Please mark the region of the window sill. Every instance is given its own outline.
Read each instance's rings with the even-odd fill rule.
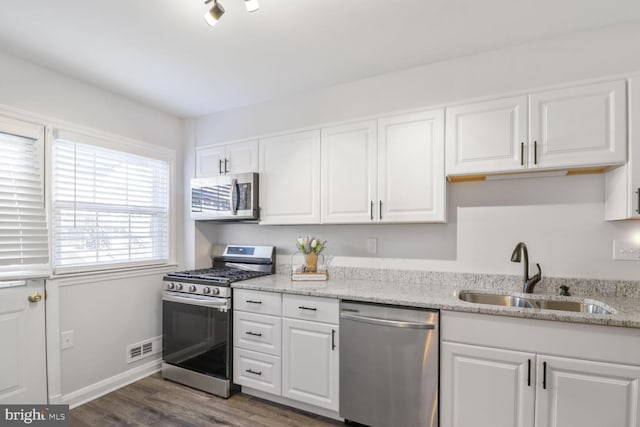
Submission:
[[[139,266],[132,266],[88,271],[66,272],[51,275],[47,280],[54,282],[59,286],[69,286],[114,279],[128,278],[158,274],[163,274],[177,270],[177,264],[172,263],[167,264]]]

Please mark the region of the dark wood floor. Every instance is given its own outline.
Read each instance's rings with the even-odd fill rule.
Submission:
[[[292,426],[316,427],[345,425],[343,423],[275,404],[240,393],[228,399],[224,399],[168,381],[163,380],[159,374],[155,374],[74,409],[70,413],[71,427],[144,426],[225,426],[267,427]]]

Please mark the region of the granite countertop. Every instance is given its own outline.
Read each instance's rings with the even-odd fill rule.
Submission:
[[[592,314],[530,308],[506,307],[466,302],[459,299],[457,293],[463,290],[473,290],[499,294],[504,293],[519,294],[513,283],[519,282],[515,277],[505,276],[466,274],[426,273],[418,276],[410,275],[402,281],[402,274],[387,273],[376,275],[377,280],[360,277],[348,278],[341,271],[331,275],[329,281],[313,282],[293,282],[287,274],[278,274],[232,283],[233,288],[325,297],[426,308],[526,318],[623,327],[640,328],[640,297],[637,293],[640,288],[636,283],[583,280],[579,283],[589,282],[582,289],[578,286],[577,296],[566,297],[554,296],[554,292],[544,292],[559,284],[572,283],[570,279],[547,279],[546,286],[540,285],[540,291],[533,294],[533,298],[543,296],[551,296],[555,299],[568,299],[578,301],[598,300],[615,310],[615,314]]]

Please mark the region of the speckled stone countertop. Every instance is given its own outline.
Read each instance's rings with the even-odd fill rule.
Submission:
[[[591,314],[533,308],[507,307],[461,301],[457,295],[461,290],[472,290],[500,294],[506,293],[520,295],[521,279],[516,276],[458,273],[449,273],[339,268],[330,272],[330,280],[318,282],[293,282],[287,274],[279,274],[233,283],[233,288],[286,293],[427,308],[546,320],[636,328],[640,328],[640,282],[545,278],[537,287],[533,295],[529,294],[526,298],[549,297],[555,299],[589,302],[596,299],[614,310],[614,314]],[[556,289],[561,285],[570,286],[573,297],[559,297]]]

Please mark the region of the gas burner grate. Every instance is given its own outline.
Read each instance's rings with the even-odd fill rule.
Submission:
[[[209,268],[203,269],[169,273],[166,275],[170,277],[196,279],[206,280],[218,283],[232,283],[237,281],[246,280],[271,274],[272,273],[267,272],[247,270],[237,269],[226,269]]]

